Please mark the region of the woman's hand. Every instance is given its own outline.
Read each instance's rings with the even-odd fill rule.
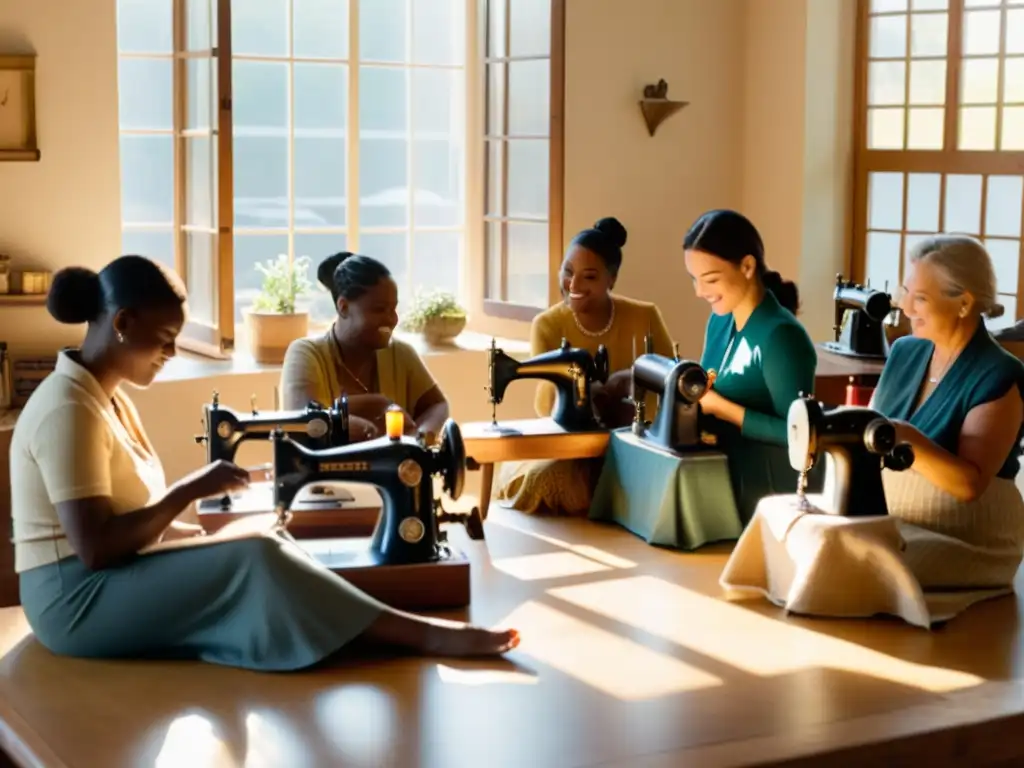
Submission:
[[[205,529],[200,525],[174,520],[165,531],[162,537],[162,541],[171,541],[181,539],[191,538],[206,535]]]
[[[632,379],[632,373],[631,369],[624,369],[611,374],[603,386],[605,393],[613,400],[621,400],[626,398],[630,393],[630,386]]]
[[[208,465],[189,475],[180,482],[181,487],[185,488],[193,500],[202,499],[225,494],[248,487],[250,480],[248,471],[230,462],[219,460]]]
[[[900,420],[892,420],[896,430],[896,444],[909,444],[912,448],[920,445],[922,440],[927,441],[928,439],[915,427],[908,422]]]
[[[721,418],[722,410],[722,404],[727,401],[718,393],[714,389],[709,388],[699,402],[702,411],[706,414],[717,418]]]
[[[745,408],[726,398],[710,387],[699,401],[702,411],[706,414],[733,425],[742,429],[746,412]]]

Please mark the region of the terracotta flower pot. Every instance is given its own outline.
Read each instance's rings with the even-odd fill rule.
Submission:
[[[427,319],[421,332],[426,341],[430,344],[436,346],[451,345],[456,337],[465,329],[467,320],[465,316],[440,316]]]
[[[282,364],[290,342],[308,335],[309,323],[309,315],[305,312],[290,314],[268,313],[250,311],[245,312],[246,327],[249,346],[252,356],[257,362],[267,364]]]

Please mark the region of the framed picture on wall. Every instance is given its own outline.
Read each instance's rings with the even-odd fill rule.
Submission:
[[[40,157],[36,136],[35,99],[35,55],[4,56],[0,55],[0,161],[38,161]]]

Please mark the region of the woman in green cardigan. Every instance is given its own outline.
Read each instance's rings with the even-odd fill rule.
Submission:
[[[700,402],[706,419],[704,430],[716,436],[716,446],[729,456],[730,474],[738,510],[744,524],[750,520],[760,499],[767,495],[795,492],[798,474],[790,467],[786,446],[786,419],[789,406],[800,394],[813,392],[817,357],[812,340],[795,315],[799,304],[797,286],[766,266],[763,242],[752,222],[733,210],[713,210],[702,215],[691,227],[683,240],[686,265],[697,295],[711,305],[712,313],[707,325],[701,365],[713,375],[713,386]]]

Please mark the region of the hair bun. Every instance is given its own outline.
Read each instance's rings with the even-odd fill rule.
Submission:
[[[351,252],[345,251],[331,255],[318,265],[317,274],[318,282],[330,291],[334,291],[334,274],[338,267],[348,258],[353,255]]]
[[[103,314],[103,291],[98,274],[90,269],[79,267],[67,267],[55,273],[47,300],[47,309],[57,321],[66,324],[78,324],[95,321]]]
[[[598,230],[611,240],[617,248],[621,248],[626,245],[628,233],[626,229],[619,220],[613,217],[606,217],[601,219],[594,224],[594,229]]]
[[[1004,315],[1005,307],[1001,303],[995,302],[988,310],[983,313],[988,319],[995,319]]]

